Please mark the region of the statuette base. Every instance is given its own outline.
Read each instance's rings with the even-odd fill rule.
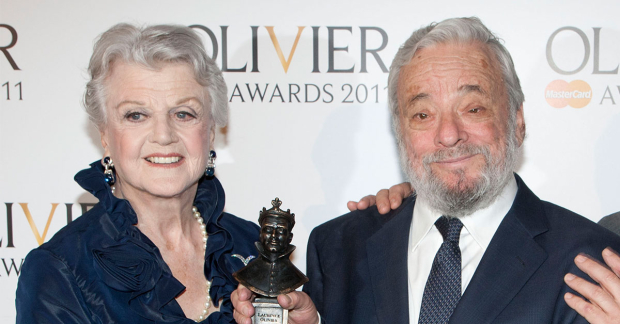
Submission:
[[[288,324],[288,310],[281,307],[278,303],[276,298],[256,298],[253,304],[255,309],[255,313],[252,319],[252,324]]]

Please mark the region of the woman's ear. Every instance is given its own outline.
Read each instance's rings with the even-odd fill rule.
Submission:
[[[104,151],[104,156],[110,156],[109,146],[108,144],[109,140],[107,135],[108,133],[104,130],[100,130],[101,142],[102,147]]]
[[[216,123],[212,123],[212,124],[209,131],[210,141],[210,150],[214,150],[215,132],[216,127],[218,127],[214,124]]]

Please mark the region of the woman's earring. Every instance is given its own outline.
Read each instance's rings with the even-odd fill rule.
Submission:
[[[210,178],[214,176],[215,170],[215,166],[216,152],[213,150],[211,150],[209,154],[209,158],[205,172],[205,175]]]
[[[111,187],[112,193],[114,193],[115,187],[113,186],[115,183],[115,179],[114,170],[113,172],[114,165],[112,160],[109,156],[105,156],[103,160],[104,172],[104,178],[106,183]]]

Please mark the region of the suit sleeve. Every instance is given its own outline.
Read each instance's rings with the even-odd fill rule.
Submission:
[[[317,238],[316,231],[313,230],[309,239],[307,251],[307,275],[310,281],[303,286],[303,291],[308,294],[314,303],[321,317],[321,322],[325,323],[323,303],[323,273],[321,267],[317,244]]]
[[[16,294],[16,310],[17,314],[16,323],[92,323],[90,313],[88,309],[72,272],[65,263],[48,251],[40,249],[36,249],[29,253],[23,265],[19,279]]]

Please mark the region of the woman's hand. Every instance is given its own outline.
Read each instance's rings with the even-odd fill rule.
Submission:
[[[305,292],[295,291],[288,294],[277,296],[278,303],[284,308],[289,310],[289,324],[318,324],[319,320],[318,313],[314,304]],[[233,316],[238,324],[252,324],[251,318],[254,314],[254,309],[252,302],[254,295],[250,290],[240,284],[237,289],[231,294],[231,300],[233,304],[234,310]]]
[[[381,189],[376,195],[369,195],[362,198],[357,202],[353,201],[348,201],[347,206],[350,211],[363,210],[376,204],[379,213],[384,214],[399,207],[404,199],[412,194],[414,190],[408,182],[403,182],[403,183],[395,185],[387,189]]]
[[[565,276],[565,281],[567,285],[585,297],[588,300],[567,292],[564,297],[568,305],[579,313],[589,322],[594,324],[609,323],[620,323],[620,256],[609,247],[602,251],[603,258],[609,268],[602,264],[582,254],[578,255],[575,259],[575,264],[595,281],[600,285],[593,284],[587,281],[570,273]]]
[[[254,308],[252,304],[252,300],[254,299],[254,294],[250,290],[246,288],[242,285],[239,285],[237,289],[231,293],[231,300],[233,304],[234,309],[233,316],[238,324],[252,324],[251,318],[254,314]]]

